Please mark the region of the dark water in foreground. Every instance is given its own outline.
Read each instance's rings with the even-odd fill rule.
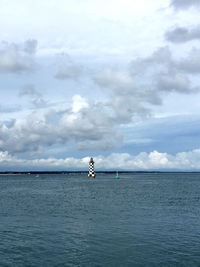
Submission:
[[[100,266],[105,267],[148,266],[200,266],[200,173],[152,173],[128,174],[121,174],[119,180],[115,180],[113,174],[98,174],[96,179],[88,179],[86,174],[52,174],[36,176],[32,175],[0,176],[0,266],[28,267],[35,266],[80,266],[93,267]]]

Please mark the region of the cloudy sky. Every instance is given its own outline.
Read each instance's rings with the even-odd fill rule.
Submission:
[[[0,171],[17,170],[83,170],[88,168],[88,158],[93,155],[97,170],[200,170],[200,4],[199,0],[68,0],[17,0],[0,0],[0,167]]]

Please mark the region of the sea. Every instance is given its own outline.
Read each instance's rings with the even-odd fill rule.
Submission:
[[[200,173],[162,173],[119,173],[119,179],[115,179],[115,173],[97,173],[96,179],[89,179],[86,173],[71,173],[0,175],[0,267],[62,267],[67,266],[72,267],[126,267],[177,266],[195,267],[200,266]]]

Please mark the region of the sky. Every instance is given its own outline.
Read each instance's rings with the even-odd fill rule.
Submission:
[[[0,162],[0,171],[63,170],[88,170],[89,157],[94,157],[96,170],[157,170],[200,171],[200,18],[200,0],[194,0],[83,0],[17,0],[0,0]]]

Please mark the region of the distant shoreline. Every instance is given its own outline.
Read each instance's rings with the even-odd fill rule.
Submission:
[[[11,171],[7,171],[3,172],[0,172],[0,175],[19,175],[23,174],[30,175],[35,174],[62,174],[79,173],[88,173],[88,171],[17,171],[9,172]],[[140,174],[145,173],[200,173],[200,171],[179,171],[176,170],[172,171],[118,171],[119,174],[128,173],[136,173]],[[98,173],[109,174],[116,173],[116,171],[96,171],[97,175]]]

